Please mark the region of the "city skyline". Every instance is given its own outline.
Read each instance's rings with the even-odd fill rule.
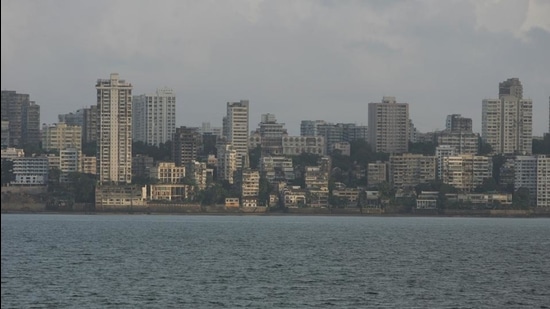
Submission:
[[[255,128],[264,113],[273,113],[292,135],[298,135],[301,120],[324,120],[328,122],[368,124],[368,103],[377,102],[384,96],[395,96],[398,102],[409,103],[410,118],[420,133],[444,129],[446,115],[457,114],[473,119],[473,132],[481,132],[482,100],[495,98],[498,83],[509,78],[519,77],[524,87],[524,97],[533,101],[533,136],[540,136],[548,131],[548,100],[550,88],[550,62],[545,54],[550,47],[550,3],[543,1],[463,1],[451,3],[430,1],[312,2],[263,1],[199,2],[176,1],[142,2],[66,2],[62,11],[54,1],[2,1],[2,89],[26,93],[41,107],[41,123],[57,123],[57,115],[75,111],[95,103],[93,84],[97,78],[116,72],[133,83],[134,94],[153,93],[157,88],[170,87],[177,97],[176,126],[201,126],[202,121],[220,127],[225,111],[224,104],[241,100],[250,100],[250,129]]]

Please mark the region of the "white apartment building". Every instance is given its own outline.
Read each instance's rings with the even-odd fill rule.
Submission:
[[[109,79],[98,79],[96,84],[99,116],[98,146],[99,148],[98,156],[99,162],[99,179],[100,183],[131,183],[132,175],[132,85],[124,80],[119,79],[118,73],[112,73]]]
[[[481,156],[477,156],[470,154],[462,154],[464,155],[450,156],[446,156],[442,157],[442,166],[441,170],[443,183],[451,185],[464,192],[470,192],[478,186],[482,184],[485,179],[492,177],[492,161],[491,157]]]
[[[243,163],[247,162],[248,153],[249,131],[249,100],[242,100],[239,102],[227,102],[227,112],[223,122],[224,134],[227,140],[233,147],[236,152],[236,168],[243,168]]]
[[[38,157],[18,157],[13,159],[13,172],[16,179],[11,183],[17,185],[46,185],[48,180],[49,166],[48,158],[45,156]]]
[[[52,125],[44,125],[42,129],[42,148],[47,151],[55,149],[59,151],[68,148],[74,148],[78,150],[82,150],[82,127],[75,125],[68,125],[65,123],[57,123]]]
[[[375,152],[396,153],[406,153],[408,150],[409,134],[409,107],[408,103],[397,103],[395,97],[384,96],[381,103],[368,103],[368,141]]]
[[[69,177],[68,177],[70,173],[81,172],[81,164],[80,160],[81,154],[80,150],[75,148],[65,148],[67,149],[60,150],[60,154],[59,167],[61,173],[60,176],[60,182],[65,183],[70,181]]]
[[[536,198],[537,192],[537,174],[538,160],[537,156],[516,156],[514,162],[514,190],[516,191],[521,188],[525,188],[529,190],[530,197],[533,201],[533,203]]]
[[[204,162],[192,161],[186,165],[186,175],[190,177],[194,180],[199,190],[203,190],[206,189],[208,182],[208,171],[207,164]]]
[[[144,94],[133,97],[133,111],[132,124],[133,140],[144,142],[145,144],[158,146],[172,140],[175,132],[176,120],[176,95],[172,89],[166,87],[157,89],[155,93],[151,94]]]
[[[482,103],[482,139],[493,147],[493,153],[502,154],[520,154],[527,155],[532,153],[532,99],[522,99],[523,90],[520,81],[516,78],[512,78],[499,84],[499,99],[485,99]]]

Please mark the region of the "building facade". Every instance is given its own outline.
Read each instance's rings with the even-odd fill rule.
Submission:
[[[96,85],[99,117],[98,130],[98,139],[99,179],[100,183],[131,183],[132,171],[132,85],[124,80],[120,79],[118,73],[112,73],[109,79],[98,79]]]
[[[157,89],[154,94],[144,94],[133,97],[133,117],[132,124],[133,140],[142,142],[148,145],[153,145],[157,146],[168,141],[172,140],[175,132],[176,102],[176,96],[173,90],[165,87]]]
[[[226,139],[232,146],[236,153],[236,167],[241,168],[246,167],[242,165],[247,162],[249,137],[249,100],[242,100],[239,102],[228,102],[226,106],[226,116],[224,119],[224,135]]]
[[[382,103],[369,103],[368,108],[368,141],[374,151],[395,154],[408,152],[409,132],[409,108],[408,103],[397,103],[395,97],[383,97]]]
[[[523,99],[523,89],[520,81],[516,78],[511,78],[499,84],[499,99],[485,99],[482,103],[482,139],[492,147],[494,153],[499,154],[518,154],[527,155],[532,153],[532,100],[528,99]]]

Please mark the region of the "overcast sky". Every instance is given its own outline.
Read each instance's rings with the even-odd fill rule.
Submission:
[[[548,130],[550,83],[550,0],[445,0],[406,1],[392,0],[355,1],[336,0],[332,1],[280,0],[258,1],[108,0],[1,0],[1,89],[27,93],[41,106],[41,122],[56,123],[58,114],[72,112],[96,103],[95,80],[108,78],[114,71],[134,86],[133,94],[154,93],[155,89],[166,86],[175,90],[177,97],[177,125],[198,126],[206,120],[219,127],[228,101],[250,100],[250,129],[256,128],[261,114],[272,113],[294,134],[299,134],[299,121],[320,119],[332,122],[349,122],[367,125],[367,103],[381,101],[383,96],[395,96],[398,102],[410,103],[410,116],[419,131],[425,132],[444,128],[445,116],[456,112],[473,119],[474,130],[479,132],[481,127],[481,101],[485,98],[498,98],[498,82],[517,76],[524,86],[524,96],[533,99],[533,133],[540,136]]]

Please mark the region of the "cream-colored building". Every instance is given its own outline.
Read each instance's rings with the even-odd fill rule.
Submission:
[[[443,183],[451,185],[464,192],[470,192],[478,186],[482,185],[484,180],[492,177],[492,161],[491,157],[481,156],[477,156],[470,154],[462,154],[464,155],[452,156],[446,156],[442,158],[442,168],[441,170]]]
[[[487,143],[491,145],[494,153],[499,154],[531,154],[532,150],[532,107],[533,103],[531,99],[523,99],[523,89],[520,81],[516,78],[511,78],[499,84],[499,99],[485,99],[482,103],[482,139]]]
[[[208,170],[206,162],[191,161],[193,162],[188,163],[186,167],[186,175],[190,177],[194,181],[200,191],[206,189],[208,182]]]
[[[238,154],[231,144],[224,144],[218,146],[217,153],[217,174],[218,180],[225,180],[232,184],[234,181],[234,175],[237,168],[237,162],[236,158]]]
[[[59,168],[61,172],[60,177],[60,182],[65,183],[70,182],[69,174],[81,171],[81,164],[80,160],[81,154],[80,150],[73,148],[69,148],[60,150],[60,168]]]
[[[42,129],[42,148],[47,151],[52,150],[58,150],[58,151],[69,148],[75,148],[80,151],[82,148],[82,129],[80,126],[72,125],[68,125],[64,123],[57,123],[52,125],[44,125]]]
[[[98,79],[96,84],[98,112],[99,112],[98,137],[99,179],[100,183],[114,183],[127,184],[131,183],[132,176],[132,85],[124,80],[119,79],[119,73],[112,73],[109,79]]]
[[[97,174],[97,158],[94,156],[87,156],[83,155],[81,158],[81,172],[83,173],[95,175]]]
[[[381,103],[368,103],[368,141],[375,152],[394,153],[406,153],[408,150],[409,134],[409,107],[408,103],[397,103],[395,97],[384,96]]]
[[[249,100],[242,100],[239,102],[227,102],[227,110],[226,117],[224,117],[224,124],[223,128],[224,135],[229,143],[232,145],[236,153],[236,168],[242,168],[244,163],[246,163],[246,157],[248,157],[249,127]]]
[[[185,166],[178,166],[173,162],[158,162],[156,165],[149,169],[149,177],[157,180],[161,183],[171,183],[173,184],[178,183],[182,183],[183,179],[186,175],[186,171]]]
[[[260,174],[258,170],[247,169],[242,169],[241,190],[241,197],[257,197],[259,193]]]
[[[395,188],[413,188],[417,185],[423,183],[427,183],[436,179],[436,156],[426,156],[419,154],[404,154],[402,155],[394,155],[390,156],[390,181]]]

